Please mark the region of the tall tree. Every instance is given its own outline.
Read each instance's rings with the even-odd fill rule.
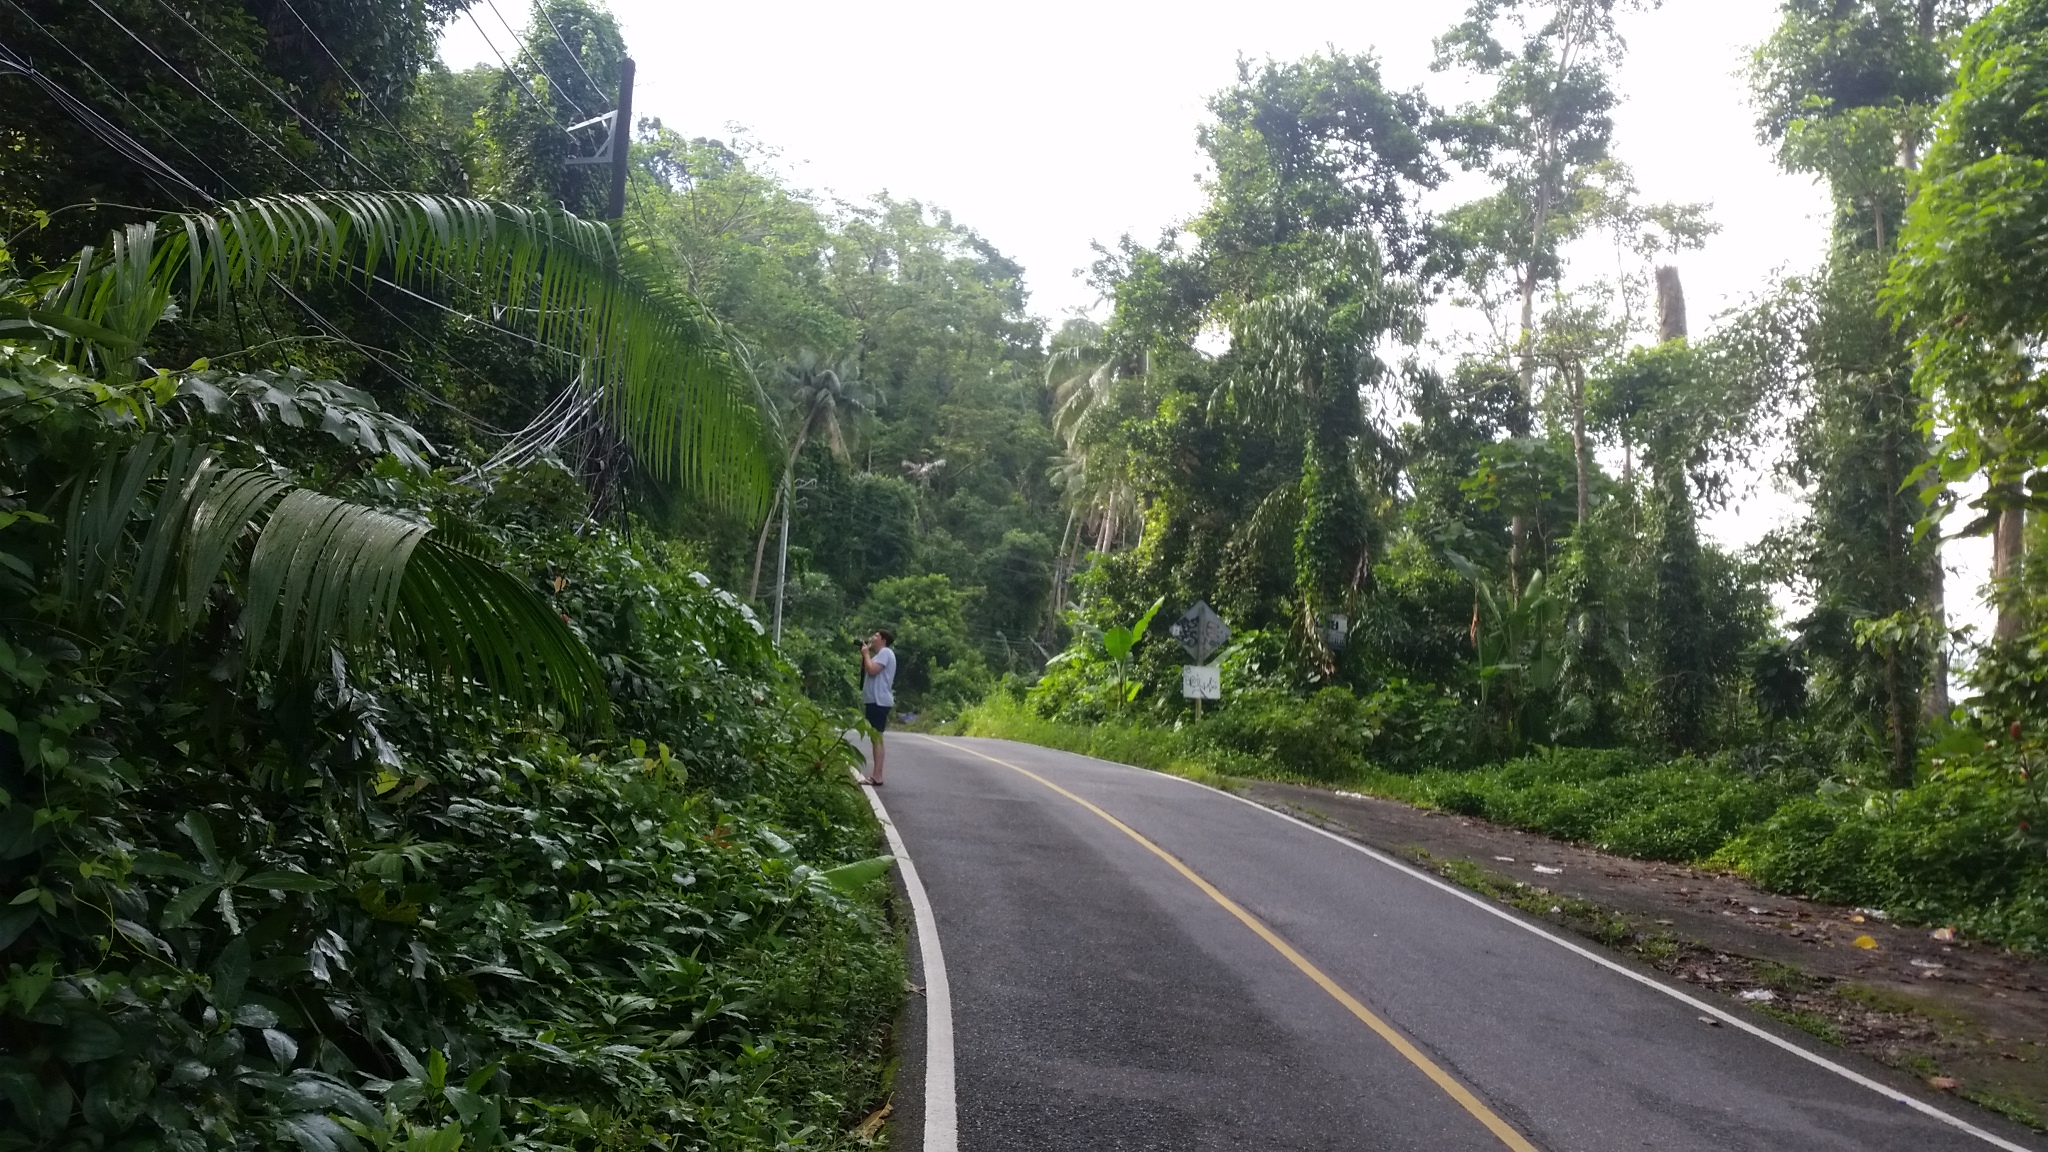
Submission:
[[[1930,645],[1923,666],[1905,668],[1906,653],[1858,647],[1849,638],[1853,621],[1917,615],[1942,631],[1943,577],[1939,548],[1915,532],[1924,510],[1911,480],[1930,457],[1903,335],[1878,318],[1878,289],[1896,244],[1910,184],[1934,105],[1950,84],[1953,35],[1977,3],[1935,0],[1858,0],[1852,3],[1789,0],[1777,32],[1755,54],[1751,69],[1760,136],[1778,148],[1782,166],[1826,178],[1837,208],[1830,267],[1815,281],[1806,339],[1811,395],[1796,429],[1792,471],[1813,490],[1805,568],[1820,608],[1804,625],[1810,648],[1851,710],[1881,719],[1895,781],[1911,783],[1919,716],[1946,702],[1945,645]]]
[[[1484,293],[1489,280],[1505,278],[1518,312],[1514,352],[1525,397],[1534,395],[1536,303],[1540,289],[1560,276],[1559,248],[1593,224],[1610,198],[1602,184],[1616,173],[1611,157],[1613,93],[1609,71],[1620,62],[1625,47],[1615,27],[1616,0],[1477,0],[1460,23],[1437,39],[1435,68],[1463,68],[1493,82],[1486,98],[1460,108],[1448,126],[1452,155],[1465,169],[1484,172],[1496,191],[1455,210],[1445,221],[1463,263],[1467,282]]]
[[[2027,646],[2013,643],[2038,628],[2022,586],[2026,512],[2038,501],[2042,465],[2048,461],[2048,421],[2043,418],[2044,377],[2037,349],[2048,330],[2048,311],[2042,305],[2044,278],[2036,262],[2037,241],[2028,230],[2048,204],[2048,134],[2040,127],[2040,96],[2048,70],[2048,55],[2039,47],[2048,23],[2048,4],[2023,2],[1998,5],[1964,35],[1957,88],[1944,106],[1887,286],[1889,302],[1915,334],[1916,380],[1947,432],[1940,459],[1942,485],[1982,477],[1987,491],[1974,530],[1993,532],[1998,614],[1994,640],[2019,652]]]

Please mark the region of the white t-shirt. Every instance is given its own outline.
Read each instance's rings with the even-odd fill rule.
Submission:
[[[864,704],[894,707],[893,682],[896,669],[896,658],[892,648],[886,647],[868,658],[879,670],[873,674],[864,674],[862,695]]]

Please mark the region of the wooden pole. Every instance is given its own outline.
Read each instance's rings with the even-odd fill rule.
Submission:
[[[608,219],[617,220],[624,216],[632,130],[632,103],[635,75],[635,63],[630,57],[621,62],[619,95],[612,141],[612,185]]]

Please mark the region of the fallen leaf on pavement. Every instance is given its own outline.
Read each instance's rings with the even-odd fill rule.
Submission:
[[[1536,873],[1547,875],[1558,875],[1564,872],[1563,867],[1553,867],[1540,864],[1532,865]]]
[[[1940,1090],[1951,1091],[1960,1087],[1960,1081],[1956,1078],[1944,1076],[1937,1076],[1927,1080],[1930,1086]]]
[[[1877,943],[1874,938],[1868,935],[1860,935],[1850,942],[1856,948],[1868,950],[1877,948]]]
[[[1930,938],[1937,941],[1946,942],[1954,941],[1957,937],[1956,930],[1952,927],[1942,927],[1934,930],[1930,933]]]
[[[1701,1022],[1709,1026],[1718,1027],[1721,1025],[1721,1021],[1714,1017],[1701,1015],[1698,1018]]]

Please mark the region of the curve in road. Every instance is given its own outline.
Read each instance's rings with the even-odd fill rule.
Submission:
[[[2027,1135],[1974,1125],[1882,1081],[1883,1070],[1856,1071],[1380,854],[1252,803],[1178,779],[1021,744],[924,738],[892,742],[889,825],[895,850],[922,863],[921,951],[930,958],[944,937],[950,968],[958,1147],[973,1149],[1141,1148],[1692,1149],[2031,1149]]]

